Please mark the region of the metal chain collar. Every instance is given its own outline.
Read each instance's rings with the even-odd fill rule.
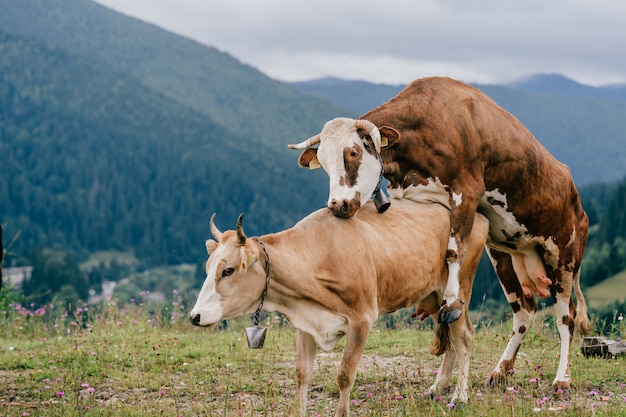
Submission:
[[[261,300],[259,305],[252,318],[254,326],[258,326],[260,313],[262,309],[265,297],[266,297],[269,285],[270,275],[270,261],[269,256],[264,243],[260,241],[256,236],[252,238],[257,241],[261,246],[265,254],[265,267],[266,281],[264,289],[261,295]]]

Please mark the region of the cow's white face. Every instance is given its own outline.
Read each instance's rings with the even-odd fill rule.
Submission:
[[[381,164],[377,156],[373,143],[368,137],[362,138],[359,134],[353,119],[337,118],[326,123],[320,135],[320,144],[317,150],[317,158],[320,164],[329,176],[329,191],[328,208],[335,216],[345,218],[350,217],[356,213],[360,207],[366,203],[378,185],[381,173]]]
[[[226,231],[219,243],[212,240],[207,241],[206,246],[210,256],[206,264],[206,278],[190,315],[190,319],[194,325],[209,326],[217,323],[222,320],[231,319],[252,312],[257,306],[257,302],[262,292],[265,280],[264,268],[260,268],[256,261],[258,256],[248,251],[245,246],[237,242],[234,232]]]

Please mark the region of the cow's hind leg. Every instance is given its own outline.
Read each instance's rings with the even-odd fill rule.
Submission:
[[[534,298],[528,298],[524,296],[521,284],[517,278],[513,265],[512,259],[509,254],[489,248],[488,253],[506,297],[513,311],[514,316],[513,321],[513,333],[503,353],[491,374],[487,382],[490,387],[495,388],[505,377],[514,372],[514,365],[518,351],[531,325],[535,313],[537,309],[537,304]]]
[[[308,389],[312,374],[317,347],[316,343],[311,335],[300,330],[296,331],[296,349],[297,353],[296,360],[296,392],[297,410],[300,416],[307,416],[306,412]]]
[[[450,324],[443,323],[437,326],[449,327],[448,332],[443,332],[450,338],[449,343],[449,348],[445,353],[444,357],[437,373],[435,381],[424,394],[433,398],[441,393],[449,384],[453,371],[455,363],[459,363],[459,370],[457,383],[451,401],[456,405],[467,403],[469,396],[468,390],[469,384],[469,370],[471,351],[472,332],[468,326],[468,320],[459,320]]]
[[[553,292],[555,299],[554,309],[557,327],[560,339],[560,350],[559,363],[553,384],[555,391],[560,397],[564,399],[568,398],[571,380],[570,375],[570,364],[569,357],[571,345],[577,326],[580,334],[585,334],[589,329],[589,321],[587,316],[586,303],[579,286],[580,272],[579,265],[572,261],[566,264],[569,265],[575,264],[573,271],[569,271],[565,265],[558,266],[562,274],[554,274],[560,278],[553,288]],[[577,311],[572,298],[572,289],[575,288],[577,297],[578,307]]]
[[[343,357],[338,372],[339,402],[335,417],[347,417],[349,414],[349,395],[355,381],[357,368],[365,346],[370,327],[373,323],[364,321],[357,323],[351,323],[350,328],[346,336],[346,340]]]
[[[429,354],[437,356],[444,355],[441,364],[437,372],[434,383],[425,391],[424,395],[433,399],[443,391],[448,385],[453,372],[454,365],[457,358],[455,349],[451,349],[451,324],[438,322],[438,316],[439,312],[435,312],[429,317],[436,323],[429,351]]]
[[[555,300],[554,308],[557,327],[560,339],[560,350],[559,363],[555,377],[553,382],[553,386],[557,393],[564,399],[568,398],[571,380],[570,375],[570,364],[569,360],[570,346],[573,338],[575,327],[574,323],[575,315],[570,314],[574,311],[573,302],[571,298],[571,283],[570,288],[555,292]]]
[[[462,404],[467,403],[469,396],[468,392],[472,336],[472,332],[468,326],[469,318],[467,321],[461,320],[451,324],[451,348],[455,351],[459,366],[457,384],[451,400],[455,404]]]

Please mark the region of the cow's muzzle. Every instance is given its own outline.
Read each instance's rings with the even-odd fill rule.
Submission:
[[[201,318],[200,314],[190,315],[190,320],[193,325],[200,326],[200,322]]]
[[[360,208],[360,201],[356,199],[349,200],[345,199],[341,201],[333,200],[329,203],[328,208],[335,217],[346,218],[352,217]]]

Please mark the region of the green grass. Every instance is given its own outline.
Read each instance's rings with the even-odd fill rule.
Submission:
[[[585,296],[589,306],[593,308],[598,308],[606,306],[616,302],[624,302],[626,299],[626,271],[624,271],[595,285],[584,290]]]
[[[286,416],[292,412],[295,389],[295,332],[272,317],[264,349],[248,350],[243,328],[251,323],[247,317],[230,322],[228,331],[192,327],[183,313],[175,314],[179,305],[169,299],[159,307],[160,315],[140,304],[83,306],[67,316],[59,307],[47,308],[45,312],[18,307],[13,303],[0,304],[0,416]],[[555,329],[547,323],[536,322],[520,351],[515,372],[506,385],[496,390],[486,389],[483,382],[504,349],[512,325],[507,322],[485,327],[475,334],[471,367],[471,399],[463,409],[451,412],[447,406],[450,392],[434,400],[423,398],[422,394],[434,380],[440,359],[427,354],[431,332],[427,327],[395,330],[374,329],[369,338],[352,394],[351,416],[533,416],[539,415],[582,416],[626,415],[626,357],[610,360],[583,357],[580,352],[580,339],[576,339],[571,355],[573,387],[569,401],[554,399],[550,385],[556,369],[559,344]],[[338,399],[336,372],[341,356],[342,343],[335,351],[318,354],[309,397],[309,415],[333,415]]]

